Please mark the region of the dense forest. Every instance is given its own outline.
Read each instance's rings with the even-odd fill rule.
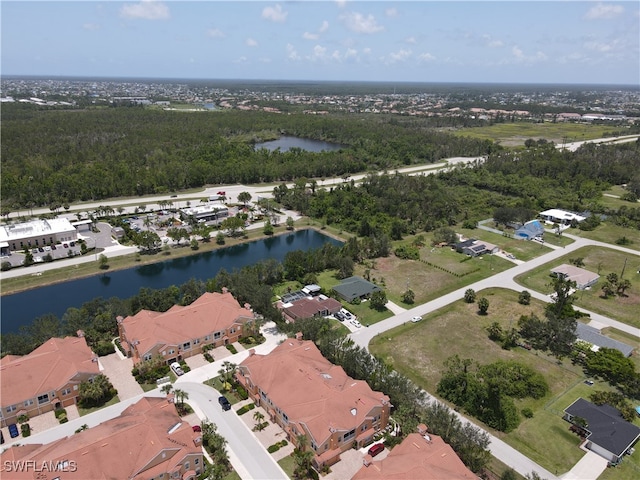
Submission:
[[[3,106],[2,137],[2,208],[60,205],[80,200],[96,200],[112,197],[162,193],[213,184],[275,182],[303,178],[340,176],[419,163],[428,163],[452,156],[484,155],[497,148],[492,142],[455,136],[429,128],[427,120],[381,116],[344,116],[280,115],[271,113],[234,111],[206,112],[186,112],[151,110],[138,107],[105,108],[82,110],[41,110],[21,104]],[[316,153],[295,149],[286,152],[263,149],[254,150],[255,143],[284,133],[300,137],[334,142],[346,146],[341,151]]]
[[[406,233],[415,233],[460,223],[472,226],[479,220],[491,217],[497,209],[508,207],[536,212],[551,208],[564,208],[569,210],[608,215],[618,225],[640,229],[640,208],[630,205],[614,211],[604,208],[599,201],[604,190],[615,184],[627,184],[629,191],[640,191],[640,142],[626,144],[610,146],[588,144],[573,152],[557,150],[553,144],[537,144],[525,150],[499,151],[489,154],[486,161],[458,167],[433,175],[370,174],[361,184],[346,182],[329,190],[309,188],[303,182],[297,182],[290,188],[282,184],[274,189],[274,198],[286,206],[364,237],[384,233],[396,240]]]

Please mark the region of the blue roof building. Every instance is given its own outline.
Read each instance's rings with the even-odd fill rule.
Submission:
[[[537,236],[541,236],[544,232],[544,228],[539,220],[533,220],[526,223],[516,230],[514,234],[517,239],[531,240]]]

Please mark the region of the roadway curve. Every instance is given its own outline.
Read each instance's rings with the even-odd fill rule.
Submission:
[[[509,269],[440,297],[439,298],[398,314],[390,318],[354,332],[348,335],[356,344],[368,350],[369,344],[372,338],[389,330],[411,321],[412,317],[425,315],[463,298],[465,290],[471,288],[477,291],[495,287],[511,289],[517,291],[522,291],[523,287],[515,282],[514,278],[519,275],[585,246],[592,245],[614,249],[638,256],[640,252],[627,248],[564,234],[576,241],[565,248],[556,249],[529,261],[513,267]],[[547,480],[557,479],[557,477],[537,464],[503,441],[486,431],[490,438],[489,449],[492,455],[524,476],[534,471]],[[578,309],[590,315],[593,326],[600,328],[607,326],[613,327],[631,334],[640,337],[640,329],[583,309]],[[552,301],[549,297],[538,292],[532,291],[532,296],[546,302]],[[458,413],[459,418],[483,430],[483,428]],[[594,479],[602,472],[594,472]],[[433,399],[433,395],[426,392]]]

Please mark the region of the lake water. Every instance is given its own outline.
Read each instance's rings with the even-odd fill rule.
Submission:
[[[268,150],[273,151],[279,148],[283,152],[290,150],[292,148],[299,148],[306,151],[316,152],[327,151],[336,151],[346,147],[339,144],[290,136],[285,135],[276,140],[265,142],[255,144],[255,149],[265,148]]]
[[[17,332],[20,326],[28,324],[35,318],[51,312],[60,318],[69,307],[79,307],[84,303],[96,297],[108,298],[113,297],[128,298],[138,293],[141,286],[156,289],[183,284],[192,278],[206,280],[215,276],[221,268],[230,271],[271,258],[282,262],[289,251],[316,249],[329,242],[339,245],[338,241],[311,229],[307,229],[244,244],[162,262],[103,274],[87,278],[52,285],[1,297],[2,332]]]

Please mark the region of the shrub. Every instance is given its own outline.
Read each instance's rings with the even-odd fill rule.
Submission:
[[[472,289],[467,289],[464,294],[464,301],[467,303],[474,303],[476,298],[476,292]]]
[[[98,356],[105,356],[111,354],[115,352],[115,348],[112,342],[106,340],[102,340],[91,346],[93,350]]]
[[[270,445],[267,450],[269,453],[273,453],[279,450],[280,448],[280,447],[279,443],[275,443],[277,444]]]
[[[233,344],[227,344],[226,347],[232,354],[234,354],[238,353],[237,350]]]
[[[412,259],[416,260],[419,259],[419,251],[417,247],[410,245],[400,245],[394,250],[395,255],[399,258],[406,259]]]
[[[68,422],[68,418],[66,413],[65,413],[57,417],[60,424],[63,424]]]
[[[206,360],[211,363],[214,362],[214,359],[212,355],[207,352],[206,351],[203,355],[205,359]]]
[[[247,400],[248,398],[248,393],[246,389],[241,385],[237,385],[236,390],[237,395],[243,400]]]
[[[521,292],[520,293],[518,299],[518,303],[524,305],[530,305],[531,295],[529,291],[525,290]]]
[[[21,432],[23,437],[29,437],[30,435],[30,425],[27,423],[25,423],[21,425]]]
[[[10,262],[6,261],[3,261],[0,267],[1,272],[2,271],[7,271],[11,269],[12,268],[12,264]]]
[[[525,408],[521,410],[522,415],[526,418],[532,418],[534,415],[533,410],[530,408]]]
[[[239,416],[244,414],[255,408],[255,404],[253,403],[251,403],[244,406],[237,410],[237,415],[239,415]]]
[[[61,409],[56,409],[54,412],[56,419],[59,419],[62,415],[66,415],[67,413],[65,409],[63,408],[59,408]]]

